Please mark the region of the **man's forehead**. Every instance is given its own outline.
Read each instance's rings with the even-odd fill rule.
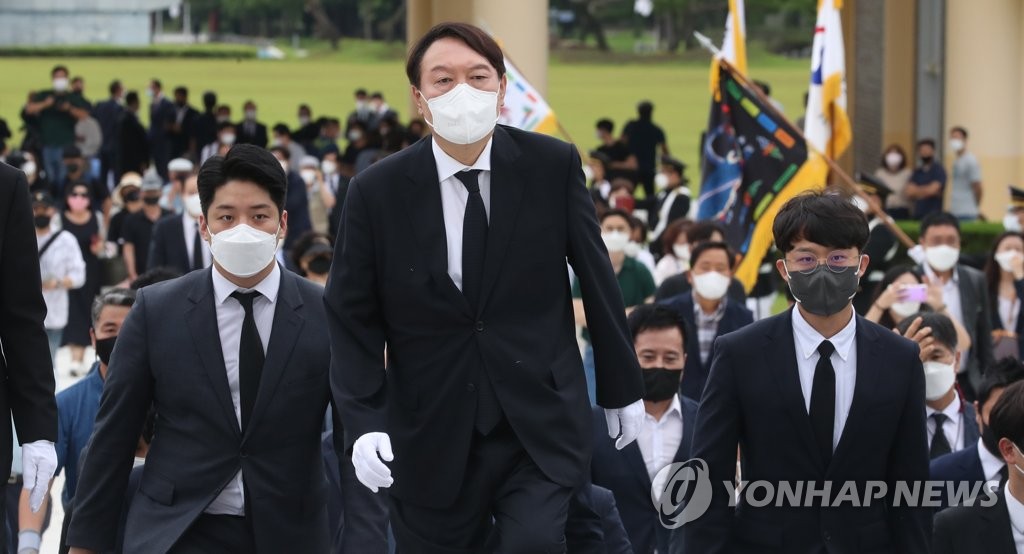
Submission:
[[[422,69],[426,71],[438,71],[446,69],[470,69],[478,67],[494,70],[487,58],[470,47],[463,41],[449,37],[444,37],[432,43],[424,53],[422,61]]]

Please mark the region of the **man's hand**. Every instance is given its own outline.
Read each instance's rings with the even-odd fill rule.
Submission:
[[[922,327],[923,319],[920,317],[916,317],[906,331],[902,336],[915,342],[919,345],[920,350],[919,357],[922,362],[929,361],[936,346],[935,339],[931,335],[932,331],[931,327]],[[893,330],[899,333],[898,329]]]
[[[631,404],[619,409],[604,409],[610,438],[617,439],[615,445],[619,451],[634,441],[638,437],[645,412],[643,401],[638,400]]]
[[[33,512],[38,512],[48,491],[50,481],[53,477],[57,467],[57,459],[53,441],[40,440],[22,445],[23,459],[23,473],[24,489],[30,489],[30,507]]]
[[[393,483],[391,471],[382,461],[392,461],[394,457],[389,437],[386,433],[372,432],[363,435],[356,440],[353,446],[352,461],[357,478],[361,483],[375,493],[381,488],[389,488]]]

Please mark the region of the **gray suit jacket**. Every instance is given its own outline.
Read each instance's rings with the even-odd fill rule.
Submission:
[[[330,399],[329,375],[330,351],[321,288],[283,270],[271,335],[252,416],[244,433],[240,430],[232,404],[217,326],[211,268],[142,289],[119,334],[112,356],[87,460],[81,470],[75,511],[68,533],[68,544],[102,551],[112,548],[136,445],[148,407],[154,403],[157,414],[156,428],[140,483],[127,517],[124,548],[126,552],[166,553],[241,468],[246,489],[247,507],[259,552],[327,552],[329,544],[326,511],[326,484],[320,445],[322,421]]]

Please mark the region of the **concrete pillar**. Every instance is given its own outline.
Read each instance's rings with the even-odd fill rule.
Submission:
[[[969,130],[969,148],[980,161],[984,188],[982,211],[989,219],[1000,221],[1008,202],[1006,184],[1019,184],[1024,176],[1024,112],[1021,106],[1021,97],[1024,90],[1024,72],[1021,61],[1024,50],[1021,36],[1024,31],[1024,11],[1019,0],[974,0],[970,2],[952,1],[947,3],[946,33],[945,132],[941,138],[946,141],[949,126],[961,125]],[[954,155],[945,148],[947,168],[951,165]]]
[[[881,108],[882,112],[882,148],[894,143],[898,144],[906,150],[911,159],[914,155],[913,148],[915,140],[915,104],[916,16],[917,0],[885,1],[884,14],[884,46],[882,50],[884,57],[884,72],[882,80]]]

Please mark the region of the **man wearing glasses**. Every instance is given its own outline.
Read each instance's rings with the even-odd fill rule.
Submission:
[[[781,208],[772,227],[777,247],[784,257],[776,265],[797,301],[795,308],[718,338],[713,348],[710,373],[696,421],[692,456],[704,460],[713,487],[710,507],[703,516],[682,526],[682,551],[707,553],[742,552],[928,552],[931,532],[931,510],[894,502],[897,481],[924,482],[928,477],[923,371],[915,344],[856,315],[850,304],[869,259],[863,252],[869,233],[866,218],[856,206],[838,195],[818,192],[797,196]],[[734,508],[729,504],[734,498],[722,484],[735,479],[738,446],[743,483],[768,482],[753,493],[741,492]],[[785,487],[799,491],[791,498],[779,493]],[[877,483],[885,483],[886,493],[879,498]]]

